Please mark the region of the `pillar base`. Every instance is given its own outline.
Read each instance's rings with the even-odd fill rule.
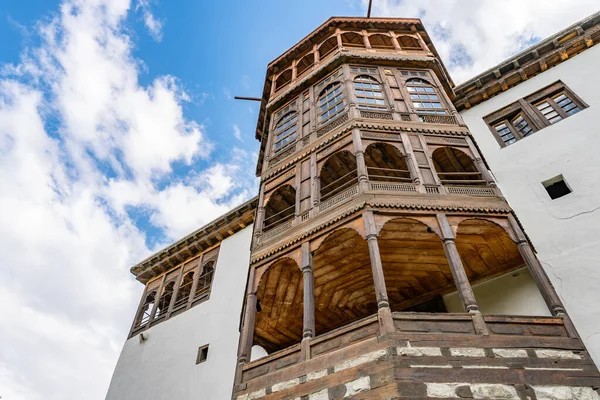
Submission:
[[[378,318],[380,329],[381,336],[386,334],[395,332],[395,328],[392,315],[391,309],[388,307],[379,307],[378,310]]]
[[[309,360],[311,358],[310,349],[310,342],[312,338],[313,337],[304,337],[301,342],[301,352],[300,359],[303,361]]]
[[[479,310],[470,310],[469,313],[470,314],[472,318],[475,331],[478,334],[488,336],[489,334],[489,330],[488,330],[484,319],[483,316]]]

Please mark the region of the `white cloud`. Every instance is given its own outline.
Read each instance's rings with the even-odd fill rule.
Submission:
[[[542,39],[597,11],[599,6],[597,0],[526,0],[501,0],[379,0],[373,2],[372,16],[401,17],[420,17],[456,83],[460,83],[486,70],[531,44],[535,39]],[[365,11],[369,0],[360,0]]]
[[[163,22],[155,17],[151,10],[150,0],[137,0],[136,11],[141,11],[144,21],[144,23],[150,34],[156,41],[161,42],[163,35]]]
[[[233,127],[234,135],[236,139],[243,142],[243,139],[241,135],[241,131],[238,125],[236,124],[234,124]]]
[[[230,164],[211,162],[212,144],[206,141],[203,126],[184,116],[182,105],[191,99],[174,76],[160,76],[144,87],[137,78],[143,64],[132,56],[133,44],[123,24],[131,5],[128,0],[65,0],[55,18],[39,26],[41,46],[25,50],[21,64],[0,66],[0,242],[0,303],[4,312],[0,322],[0,395],[8,399],[80,400],[104,398],[113,369],[142,288],[129,274],[129,267],[151,253],[146,244],[146,232],[139,230],[127,210],[142,210],[154,230],[159,227],[170,240],[183,236],[250,196],[255,190],[255,179],[247,173],[250,160],[234,148]],[[174,162],[197,171],[186,179],[173,175]]]
[[[232,98],[231,92],[229,88],[223,88],[223,90],[225,97],[229,100],[233,99]]]

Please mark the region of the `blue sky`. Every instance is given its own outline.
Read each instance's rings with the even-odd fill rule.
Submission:
[[[0,4],[0,264],[0,303],[4,307],[0,327],[0,391],[3,400],[56,400],[103,399],[142,289],[129,273],[130,267],[161,247],[198,228],[256,194],[257,182],[254,174],[258,144],[254,138],[258,104],[233,100],[234,95],[261,96],[266,64],[333,15],[365,15],[367,0],[342,0],[290,2],[277,1],[119,0],[3,0]],[[455,82],[464,81],[529,45],[596,11],[598,0],[476,0],[375,0],[373,16],[421,17]]]

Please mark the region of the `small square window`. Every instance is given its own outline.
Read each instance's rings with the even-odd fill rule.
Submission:
[[[199,348],[198,351],[196,362],[197,365],[206,361],[208,356],[209,345],[206,345]]]
[[[569,187],[564,178],[562,174],[550,179],[543,182],[542,183],[549,195],[551,199],[556,199],[564,196],[572,192],[571,188]]]

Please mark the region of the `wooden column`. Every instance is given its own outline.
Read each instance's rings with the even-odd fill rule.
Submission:
[[[131,326],[128,336],[129,339],[131,336],[142,311],[142,308],[145,303],[145,300],[148,293],[148,285],[146,284],[142,293],[142,296],[135,313],[132,325]]]
[[[157,310],[158,304],[160,300],[164,286],[165,281],[167,273],[164,273],[163,277],[161,278],[161,282],[158,288],[157,292],[151,313],[149,319],[147,323],[147,327],[150,327],[152,323],[154,320]]]
[[[395,331],[393,320],[388,298],[381,258],[377,239],[378,235],[372,210],[367,210],[363,215],[364,225],[365,223],[366,238],[368,246],[376,295],[378,310],[378,317],[381,334],[391,333]]]
[[[257,297],[254,289],[255,269],[253,266],[250,271],[246,296],[245,309],[244,322],[242,327],[240,352],[239,354],[238,361],[240,364],[244,364],[250,361],[251,357],[251,352],[253,340]]]
[[[473,317],[473,322],[477,333],[484,334],[489,334],[486,327],[467,276],[455,243],[455,234],[451,227],[445,214],[437,214],[436,216],[442,235],[445,253],[454,279],[463,308]]]
[[[514,217],[510,214],[509,218],[509,222],[513,231],[516,235],[519,251],[525,262],[552,315],[556,316],[566,314],[565,310],[555,290],[534,253],[524,233],[521,229],[518,223]]]
[[[350,66],[346,64],[342,67],[344,79],[344,90],[346,98],[348,102],[349,108],[349,118],[359,118],[359,112],[357,107],[357,103],[358,105],[356,94],[354,90],[353,83],[351,75]]]
[[[181,266],[180,270],[175,282],[171,299],[169,303],[168,309],[166,315],[165,314],[165,319],[169,318],[173,310],[174,306],[179,290],[181,282],[182,277],[185,264]]]
[[[304,360],[310,359],[310,340],[315,337],[315,324],[314,301],[314,270],[312,257],[312,253],[310,247],[310,242],[303,243],[301,248],[302,254],[302,258],[303,288],[303,337],[301,346],[302,358]]]
[[[196,272],[195,272],[191,289],[188,299],[188,302],[186,308],[187,309],[191,308],[195,295],[197,287],[199,281],[199,277],[202,271],[202,265],[204,254],[203,254],[199,257],[198,262],[198,264],[196,268]]]
[[[475,164],[477,168],[481,173],[483,178],[489,186],[494,186],[495,188],[496,184],[493,177],[489,171],[483,160],[474,143],[470,136],[466,136],[465,138],[468,144],[470,150],[473,155]]]
[[[310,171],[311,179],[310,177],[311,191],[311,203],[312,207],[311,212],[311,217],[313,217],[317,214],[319,201],[320,198],[319,193],[319,180],[317,163],[316,152],[312,152],[310,156]]]
[[[390,36],[396,51],[401,51],[401,48],[396,37],[394,32],[393,31],[389,31]]]
[[[257,208],[254,229],[255,234],[259,234],[262,233],[263,224],[264,216],[264,198],[265,184],[261,183],[259,191],[258,205]]]
[[[357,167],[357,172],[359,191],[363,192],[369,189],[368,174],[364,157],[364,152],[362,146],[362,141],[360,135],[360,130],[357,128],[353,128],[352,133],[352,138],[354,150],[354,154],[356,159]]]
[[[402,140],[402,144],[406,154],[407,161],[407,165],[411,174],[414,183],[418,185],[423,181],[417,160],[415,158],[412,146],[410,139],[406,133],[403,131],[400,135]]]

